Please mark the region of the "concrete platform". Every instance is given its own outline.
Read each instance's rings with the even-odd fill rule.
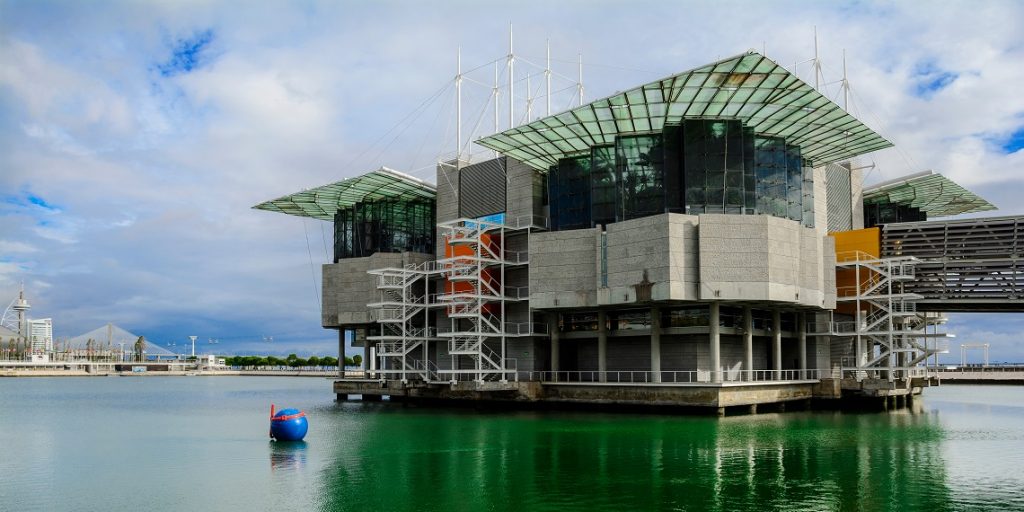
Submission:
[[[747,412],[755,412],[758,405],[778,406],[787,402],[806,402],[814,398],[820,385],[819,380],[713,384],[634,384],[600,383],[511,382],[505,383],[489,382],[427,383],[420,381],[402,382],[398,380],[343,379],[334,381],[333,389],[340,401],[357,394],[375,401],[387,395],[392,401],[453,402],[503,403],[526,405],[565,404],[614,407],[619,406],[672,407],[702,409],[709,413],[725,414],[724,408],[742,408]]]

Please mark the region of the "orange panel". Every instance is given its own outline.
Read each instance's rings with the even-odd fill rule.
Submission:
[[[475,249],[471,246],[463,244],[451,245],[449,242],[449,236],[444,236],[444,251],[445,257],[450,258],[460,256],[475,256]],[[472,292],[474,288],[472,283],[463,281],[452,282],[447,279],[444,284],[446,293],[455,293]],[[480,238],[482,243],[491,248],[496,252],[500,252],[500,239],[487,234],[482,234]],[[492,270],[486,269],[483,272],[483,278],[493,283],[499,282],[499,275]],[[498,308],[497,304],[492,303],[484,305],[483,310],[492,313]]]
[[[837,262],[849,261],[856,258],[856,253],[860,252],[874,258],[880,258],[880,229],[876,227],[857,230],[829,233],[835,239],[836,251]],[[837,295],[841,297],[856,294],[857,278],[856,272],[852,269],[837,269],[836,276]],[[836,309],[837,313],[853,315],[855,313],[853,304],[847,303],[838,303]],[[861,286],[865,285],[872,276],[867,272],[862,272],[861,279]]]

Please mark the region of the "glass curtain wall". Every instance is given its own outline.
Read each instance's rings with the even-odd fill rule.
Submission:
[[[435,243],[435,203],[431,201],[382,200],[357,203],[350,208],[339,210],[335,215],[335,255],[334,262],[348,258],[369,256],[377,252],[404,252],[434,253]]]
[[[668,126],[659,134],[618,136],[614,146],[596,146],[587,154],[563,159],[549,171],[548,184],[551,229],[558,230],[585,228],[668,212],[746,214],[765,214],[794,220],[813,228],[814,211],[813,190],[813,169],[802,159],[799,147],[786,144],[783,138],[757,135],[738,120],[702,119],[687,119],[680,125]]]

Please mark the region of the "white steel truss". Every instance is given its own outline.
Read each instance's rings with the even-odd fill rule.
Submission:
[[[915,279],[915,266],[920,260],[911,256],[880,258],[857,251],[837,253],[837,272],[853,276],[853,285],[837,287],[837,303],[853,305],[854,321],[830,321],[827,331],[816,333],[846,339],[853,342],[854,357],[842,360],[842,374],[861,380],[868,377],[901,380],[920,374],[931,356],[948,351],[947,333],[938,333],[938,326],[946,321],[943,317],[917,311],[917,302],[923,298],[920,294],[906,292],[903,285]]]
[[[376,285],[380,298],[378,302],[371,303],[367,306],[376,312],[379,333],[367,337],[367,342],[376,342],[376,356],[379,360],[377,372],[382,379],[396,376],[406,383],[411,376],[429,382],[439,380],[436,366],[429,361],[430,341],[440,341],[436,334],[436,328],[430,325],[430,308],[434,305],[430,299],[430,275],[440,273],[440,267],[434,260],[422,263],[406,265],[400,268],[386,268],[370,270],[369,274],[376,276]]]

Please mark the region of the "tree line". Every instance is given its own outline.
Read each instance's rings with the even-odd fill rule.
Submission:
[[[278,367],[282,366],[297,367],[338,366],[338,359],[330,356],[319,357],[314,355],[307,358],[301,358],[294,354],[289,354],[286,358],[280,358],[272,355],[264,356],[249,355],[229,356],[225,357],[225,362],[227,366],[249,367]],[[345,366],[359,366],[362,362],[362,356],[356,355],[352,357],[345,357],[344,362]]]

